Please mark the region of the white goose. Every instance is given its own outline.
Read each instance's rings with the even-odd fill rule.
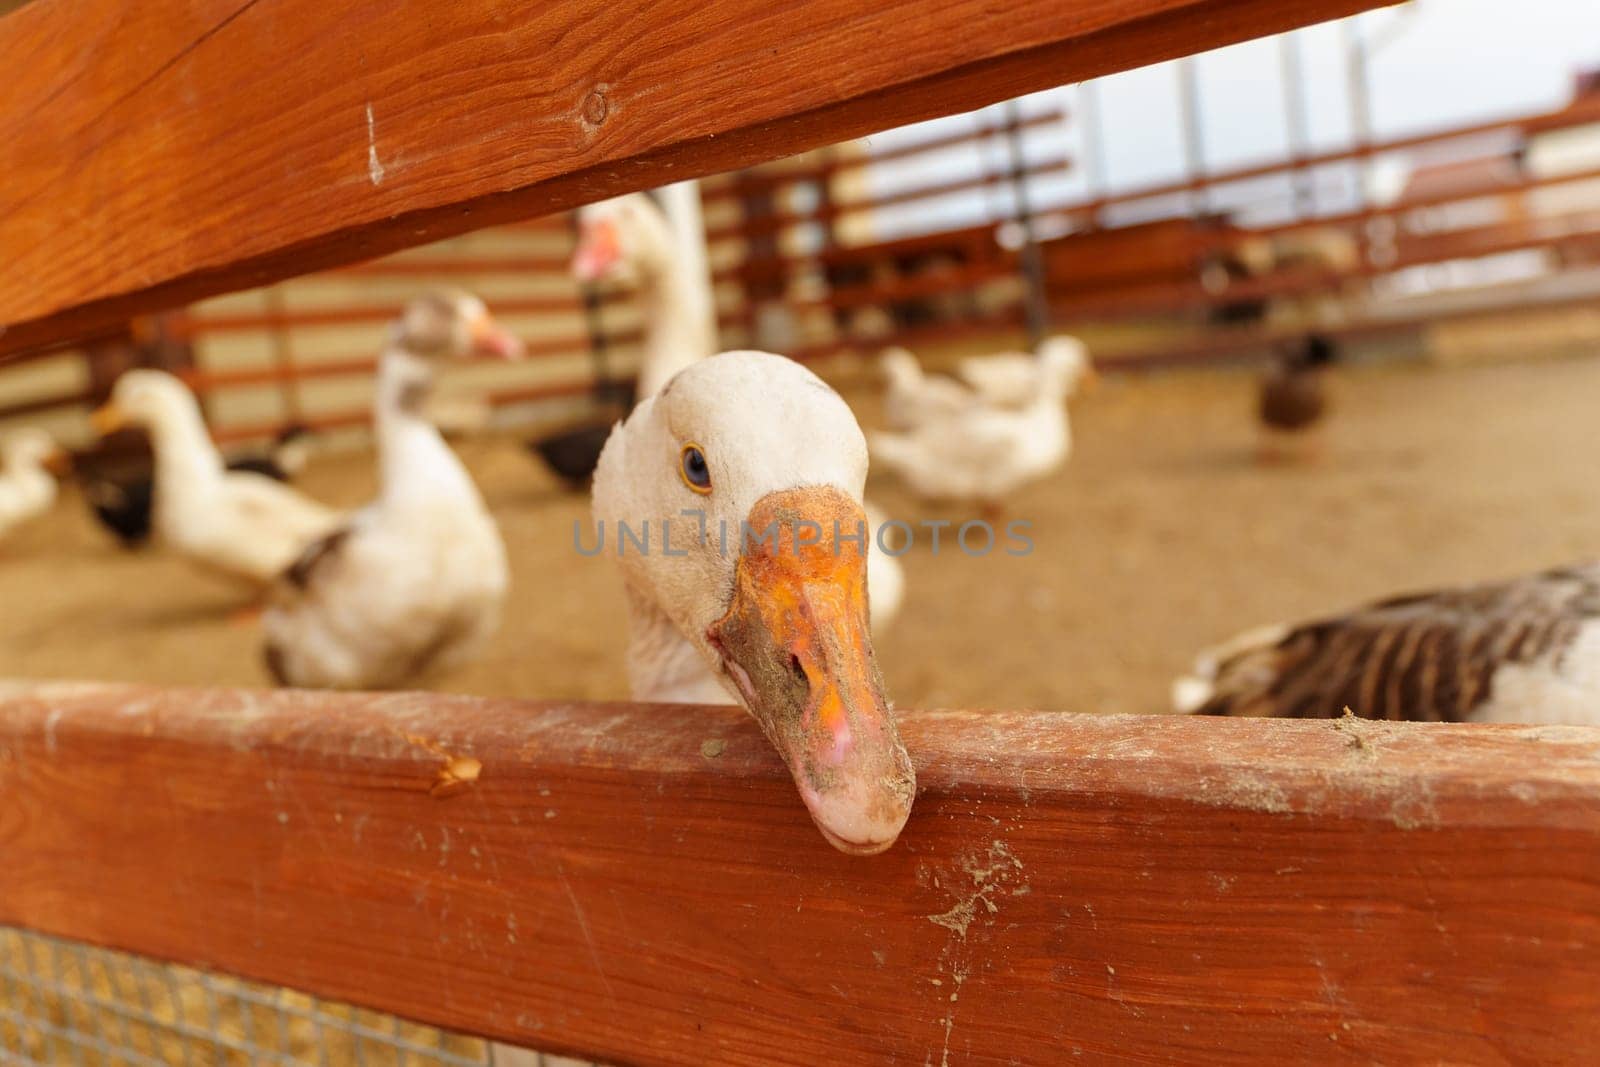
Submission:
[[[647,194],[635,193],[583,207],[578,213],[579,238],[572,262],[573,274],[582,282],[606,280],[637,286],[643,304],[645,327],[644,353],[638,380],[638,397],[651,397],[680,370],[712,355],[716,350],[716,319],[712,294],[706,279],[685,260],[666,215]],[[872,622],[879,628],[886,626],[897,616],[904,596],[905,576],[899,560],[883,551],[875,536],[884,521],[880,512],[868,505],[873,540],[869,546],[868,573],[873,592]]]
[[[0,443],[0,537],[23,522],[43,514],[52,507],[58,495],[57,481],[46,465],[62,453],[48,433],[37,428],[24,428],[8,435]]]
[[[930,418],[949,415],[974,401],[973,391],[961,383],[942,375],[928,375],[911,351],[901,347],[893,347],[880,352],[880,363],[886,382],[883,404],[883,422],[890,431],[908,431]]]
[[[159,370],[138,369],[125,372],[114,387],[111,402],[93,414],[94,427],[104,435],[131,423],[148,431],[155,456],[154,530],[166,544],[202,566],[264,586],[293,562],[306,545],[327,533],[339,520],[339,514],[265,475],[250,471],[229,471],[210,438],[193,393],[177,378]]]
[[[603,551],[619,560],[630,608],[630,673],[634,698],[649,701],[740,703],[757,720],[790,769],[803,800],[826,840],[845,852],[871,854],[890,847],[909,814],[915,791],[914,775],[883,691],[869,632],[865,557],[856,535],[867,519],[860,500],[868,459],[860,429],[844,400],[812,373],[782,356],[734,351],[698,362],[680,373],[656,396],[644,399],[608,440],[594,480],[593,510]],[[618,537],[623,523],[636,535],[649,529],[652,552]]]
[[[1068,391],[1069,397],[1097,380],[1087,348],[1078,338],[1063,335],[1046,339],[1039,344],[1037,353],[1019,352],[963,357],[957,362],[956,373],[961,380],[991,404],[1006,407],[1022,407],[1028,404],[1046,383],[1046,368],[1055,363],[1073,368]]]
[[[926,374],[912,352],[898,347],[885,350],[880,356],[887,383],[884,400],[884,424],[892,431],[908,431],[927,419],[947,416],[977,401],[998,408],[1023,408],[1034,399],[1045,382],[1046,368],[1056,361],[1079,367],[1072,389],[1092,384],[1096,378],[1086,348],[1080,340],[1066,335],[1043,340],[1036,353],[1019,352],[963,357],[956,364],[956,378]]]
[[[509,581],[503,541],[470,476],[424,412],[438,362],[478,351],[512,359],[521,354],[521,344],[494,325],[482,303],[466,293],[444,292],[413,300],[391,329],[391,339],[379,362],[374,408],[380,486],[379,497],[305,551],[275,584],[263,621],[265,662],[279,684],[323,688],[392,688],[463,663],[474,655],[496,630]]]
[[[1066,461],[1072,444],[1065,402],[1088,369],[1079,347],[1064,345],[1042,348],[1038,361],[1036,387],[1022,406],[996,405],[975,392],[962,406],[930,415],[906,432],[873,434],[870,441],[873,458],[905,480],[916,493],[929,499],[977,500],[988,512],[998,511],[1002,498],[1021,486],[1049,475]]]

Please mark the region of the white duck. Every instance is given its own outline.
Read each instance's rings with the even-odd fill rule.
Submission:
[[[1061,336],[1042,341],[1037,353],[1019,352],[963,357],[956,364],[956,378],[926,374],[914,355],[904,348],[889,348],[879,355],[887,382],[884,400],[884,423],[891,431],[908,431],[929,418],[945,417],[976,401],[1000,408],[1025,408],[1037,395],[1044,380],[1045,368],[1055,361],[1065,362],[1079,368],[1071,388],[1089,385],[1096,379],[1085,345],[1075,337]]]
[[[0,537],[23,522],[43,514],[52,507],[58,495],[57,481],[46,465],[63,454],[48,433],[37,428],[24,428],[8,435],[0,443]]]
[[[579,238],[572,262],[573,274],[582,282],[609,280],[638,287],[645,321],[644,353],[638,380],[638,397],[651,397],[680,370],[716,352],[716,315],[708,280],[690,265],[679,248],[669,219],[647,194],[635,193],[583,207],[578,212]],[[869,505],[870,529],[874,536],[869,548],[868,571],[873,593],[873,625],[884,628],[896,617],[904,597],[905,577],[900,561],[883,551],[875,536],[883,521],[881,514]]]
[[[1067,460],[1072,443],[1065,403],[1088,366],[1071,345],[1041,348],[1036,387],[1025,404],[1017,406],[995,404],[975,392],[966,403],[952,410],[930,415],[907,432],[874,434],[870,439],[873,458],[905,480],[917,494],[932,499],[974,500],[991,513],[997,512],[1004,497],[1023,485],[1049,475]]]
[[[583,282],[613,281],[636,287],[643,308],[644,340],[636,395],[641,398],[653,395],[679,370],[715,352],[717,337],[716,315],[709,279],[687,263],[665,214],[645,193],[635,193],[585,206],[578,211],[579,241],[572,260],[573,275]]]
[[[393,688],[468,661],[496,631],[510,578],[502,539],[472,479],[424,411],[439,361],[480,352],[516,359],[522,345],[494,325],[481,301],[465,293],[443,292],[413,300],[391,328],[391,339],[379,362],[374,407],[380,488],[378,498],[305,550],[274,586],[263,621],[265,662],[279,684],[323,688]]]
[[[649,701],[741,703],[757,720],[788,766],[807,808],[826,839],[840,850],[868,855],[890,847],[907,818],[915,793],[914,775],[884,693],[869,632],[865,556],[858,536],[867,519],[860,500],[868,458],[860,429],[844,400],[812,373],[787,358],[758,352],[729,352],[682,370],[657,396],[644,399],[610,437],[595,475],[593,506],[602,551],[619,559],[630,608],[629,665],[634,698]],[[624,524],[636,535],[648,529],[653,552],[618,537]]]
[[[306,545],[327,533],[339,520],[339,514],[262,473],[229,470],[211,440],[193,393],[174,376],[151,368],[127,371],[116,383],[110,403],[93,414],[94,427],[104,435],[131,423],[148,431],[155,457],[154,528],[164,542],[199,565],[264,586],[293,562]]]
[[[883,423],[892,431],[909,431],[929,418],[948,415],[971,403],[974,398],[973,391],[966,385],[941,375],[928,375],[914,355],[906,348],[892,347],[880,353],[880,363],[886,382],[883,404]]]
[[[1019,352],[963,357],[957,362],[956,373],[959,378],[988,402],[1003,407],[1024,407],[1031,401],[1045,383],[1046,368],[1053,363],[1060,363],[1074,369],[1070,376],[1068,397],[1097,380],[1086,346],[1077,338],[1063,335],[1046,339],[1040,343],[1036,353]]]

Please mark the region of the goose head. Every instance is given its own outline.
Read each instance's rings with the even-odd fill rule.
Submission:
[[[754,717],[785,762],[813,819],[828,841],[846,853],[873,854],[891,846],[909,815],[915,791],[914,773],[885,697],[868,627],[865,540],[852,540],[867,524],[861,500],[868,458],[862,432],[844,401],[811,372],[787,358],[758,352],[729,352],[699,362],[678,373],[658,394],[640,403],[608,440],[594,476],[594,516],[609,531],[630,592],[668,618],[731,695]],[[618,540],[621,523],[652,538],[645,552]]]
[[[579,282],[615,281],[631,285],[639,285],[671,268],[674,243],[672,231],[665,214],[647,194],[633,193],[579,208],[578,214],[578,241],[571,263],[573,275]]]
[[[390,327],[391,347],[421,360],[465,359],[475,355],[486,355],[510,360],[523,355],[523,346],[517,338],[496,324],[482,300],[467,292],[451,289],[437,289],[413,298]]]
[[[1081,391],[1088,392],[1098,383],[1098,377],[1085,346],[1078,338],[1062,336],[1047,339],[1040,343],[1037,354],[1041,370],[1041,395],[1059,399],[1070,397]]]
[[[414,416],[420,415],[442,364],[484,355],[508,361],[520,359],[525,351],[520,340],[497,325],[480,298],[460,290],[443,288],[429,291],[410,300],[389,327],[389,342],[379,367],[378,409],[397,410]]]
[[[879,356],[882,372],[892,386],[914,386],[924,377],[921,365],[910,351],[902,347],[890,347],[882,351]]]
[[[202,424],[200,409],[193,393],[180,379],[164,371],[146,368],[138,368],[126,372],[118,378],[108,403],[91,414],[92,426],[103,437],[131,425],[148,430],[168,426],[173,427]]]

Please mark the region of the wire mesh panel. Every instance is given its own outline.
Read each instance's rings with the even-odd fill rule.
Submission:
[[[496,1063],[496,1048],[482,1040],[400,1020],[395,1017],[294,992],[0,926],[0,1064],[65,1065],[72,1067],[249,1067],[482,1067]],[[501,1065],[514,1059],[517,1067],[558,1064],[571,1061],[500,1049]]]

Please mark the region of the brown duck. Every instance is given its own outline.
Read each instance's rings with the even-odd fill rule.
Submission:
[[[1267,437],[1263,441],[1263,459],[1276,458],[1272,444],[1287,444],[1290,438],[1304,436],[1321,422],[1329,408],[1324,369],[1335,359],[1335,349],[1329,339],[1312,333],[1293,349],[1280,353],[1261,380],[1257,414]]]

